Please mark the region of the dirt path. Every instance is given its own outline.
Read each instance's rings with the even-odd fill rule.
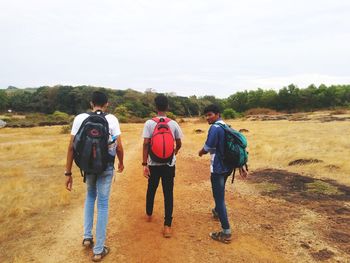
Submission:
[[[155,203],[154,221],[149,223],[144,221],[144,212],[146,185],[146,179],[142,176],[140,162],[141,145],[135,146],[134,142],[141,140],[138,136],[141,132],[136,132],[134,136],[129,134],[124,146],[127,154],[125,162],[126,170],[122,175],[118,175],[112,186],[107,244],[111,247],[111,253],[103,262],[262,262],[289,262],[271,242],[254,234],[254,229],[246,223],[248,217],[255,217],[254,213],[243,204],[244,200],[232,193],[233,189],[228,188],[229,215],[233,224],[234,238],[230,246],[211,241],[207,233],[214,230],[220,230],[219,223],[211,218],[210,210],[213,203],[211,193],[209,181],[208,160],[199,160],[188,154],[179,157],[175,182],[175,195],[173,233],[172,239],[164,239],[161,234],[163,221],[163,201],[161,185],[158,190]],[[90,260],[91,252],[85,250],[80,246],[82,230],[83,212],[83,204],[65,215],[61,220],[60,227],[49,232],[42,239],[47,241],[42,249],[32,248],[31,262],[85,262]],[[189,143],[183,147],[192,147]]]
[[[183,148],[178,159],[175,182],[175,196],[173,230],[173,238],[165,239],[161,235],[163,220],[163,199],[161,185],[158,190],[155,202],[154,221],[145,223],[144,216],[146,180],[142,175],[142,168],[140,164],[141,152],[141,127],[136,131],[127,134],[127,139],[124,143],[126,155],[125,163],[126,169],[122,175],[118,175],[112,186],[107,244],[112,250],[103,262],[272,262],[348,262],[347,254],[343,252],[326,237],[320,227],[327,227],[327,213],[323,214],[309,204],[303,205],[263,193],[256,185],[259,181],[244,182],[237,180],[234,185],[228,184],[226,196],[229,217],[233,230],[233,243],[226,245],[210,240],[208,232],[220,229],[219,223],[211,218],[210,211],[213,205],[209,178],[208,159],[199,159],[194,155],[199,144],[190,138],[185,139]],[[40,247],[23,244],[30,256],[26,258],[25,262],[90,262],[91,252],[84,250],[81,245],[83,214],[83,203],[56,218],[52,225],[48,224],[47,232],[40,233]],[[17,262],[23,262],[20,258]]]

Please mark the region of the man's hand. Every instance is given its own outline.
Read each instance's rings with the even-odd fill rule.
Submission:
[[[67,190],[70,191],[72,190],[73,179],[72,176],[66,176],[65,175],[66,179],[65,185]]]
[[[124,170],[124,166],[123,163],[118,163],[118,168],[117,172],[120,173]]]
[[[143,166],[143,174],[145,178],[149,179],[150,175],[150,171],[148,166]]]
[[[248,172],[245,167],[241,167],[240,169],[239,167],[239,172],[241,179],[246,179],[248,175]]]
[[[205,154],[208,153],[202,148],[198,153],[199,157],[200,157]]]

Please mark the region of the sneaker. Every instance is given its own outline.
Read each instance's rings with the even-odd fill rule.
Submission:
[[[171,227],[169,226],[164,226],[163,235],[165,238],[170,238],[171,236]]]
[[[215,209],[214,207],[212,210],[212,215],[215,220],[219,220],[219,216],[216,210]]]
[[[219,232],[211,232],[209,235],[212,239],[223,243],[228,244],[230,243],[232,239],[232,235],[230,234],[226,234],[221,231]]]

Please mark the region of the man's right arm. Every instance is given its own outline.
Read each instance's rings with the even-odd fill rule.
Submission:
[[[202,149],[200,150],[198,154],[200,157],[205,154],[210,153],[214,153],[216,149],[216,146],[218,142],[218,137],[217,130],[211,126],[208,132],[207,140],[206,141]]]
[[[67,151],[66,168],[65,173],[71,173],[73,161],[73,147],[74,135],[71,135],[71,136]],[[69,176],[66,176],[66,180],[65,185],[67,190],[71,191],[73,182],[72,176],[71,175],[67,175]]]
[[[150,173],[149,168],[147,164],[147,162],[149,151],[150,138],[144,138],[143,147],[143,154],[142,163],[144,170],[144,175],[148,180]]]

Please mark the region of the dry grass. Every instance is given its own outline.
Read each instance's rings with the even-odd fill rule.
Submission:
[[[66,150],[69,138],[69,134],[61,134],[61,127],[37,127],[26,129],[10,129],[6,128],[0,130],[0,193],[0,221],[1,225],[0,234],[0,242],[12,240],[25,233],[31,235],[34,228],[48,223],[48,219],[60,209],[69,204],[73,207],[82,204],[84,196],[84,186],[77,169],[73,170],[74,176],[74,192],[68,193],[64,188],[64,178],[63,173],[65,164]],[[330,178],[350,186],[350,165],[348,161],[350,154],[350,141],[348,137],[350,133],[350,121],[322,123],[309,121],[302,122],[274,121],[257,122],[238,120],[233,120],[228,123],[238,130],[243,128],[250,131],[246,134],[249,144],[249,167],[251,171],[262,168],[271,168],[284,169],[317,178]],[[199,161],[193,164],[189,163],[192,172],[200,174],[202,179],[209,180],[209,156],[199,159],[197,152],[202,147],[207,135],[209,125],[203,122],[192,119],[187,119],[181,126],[185,135],[179,159],[188,158]],[[141,136],[142,124],[122,124],[123,141],[127,142],[129,137],[135,138],[135,132],[140,141],[132,139],[129,143],[142,143]],[[288,166],[289,162],[297,159],[317,159],[324,162],[298,166]],[[322,185],[310,185],[310,190],[315,191],[326,186]],[[202,129],[205,133],[195,134],[195,129]],[[275,187],[271,185],[262,185],[262,189]],[[141,152],[138,160],[141,159]]]
[[[13,239],[16,235],[33,228],[42,221],[44,222],[47,214],[59,207],[69,204],[73,198],[79,199],[78,192],[72,196],[63,188],[64,178],[63,174],[65,162],[65,154],[69,135],[60,135],[60,127],[39,127],[41,128],[19,129],[2,129],[0,135],[0,168],[2,172],[0,175],[0,212],[1,216],[0,221],[3,227],[0,230],[0,242],[9,238]],[[30,219],[36,215],[41,215],[34,220]],[[79,185],[81,180],[75,180],[75,184]],[[75,189],[82,189],[80,186]]]
[[[300,122],[282,121],[269,121],[259,122],[236,120],[228,122],[236,129],[246,129],[250,131],[244,134],[248,137],[249,167],[252,170],[263,168],[271,168],[282,169],[303,174],[317,178],[329,178],[350,185],[350,164],[348,160],[350,155],[350,141],[348,137],[350,133],[350,122],[332,122],[324,123],[309,121]],[[184,154],[196,157],[198,151],[205,141],[209,126],[204,123],[188,121],[182,125],[185,135],[185,140],[184,149],[181,150]],[[288,166],[288,163],[297,159],[318,159],[324,161],[321,163],[317,163],[305,165]],[[205,132],[201,134],[195,134],[194,129],[203,129]]]

